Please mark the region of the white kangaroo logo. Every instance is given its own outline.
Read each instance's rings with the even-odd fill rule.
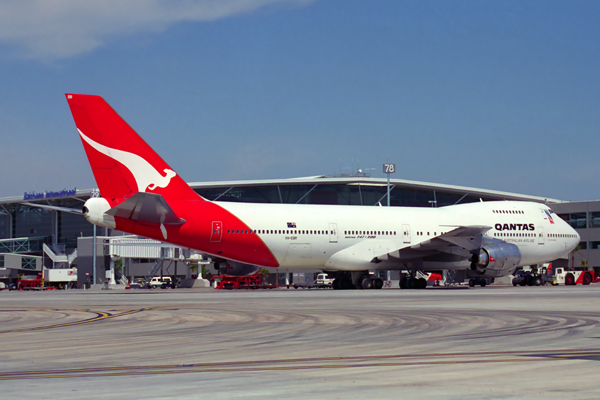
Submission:
[[[162,176],[151,164],[141,157],[135,154],[107,147],[94,141],[85,135],[82,131],[78,129],[80,135],[88,144],[101,153],[111,158],[127,167],[134,177],[138,186],[138,192],[145,192],[147,189],[154,190],[158,187],[164,188],[168,186],[172,178],[177,175],[172,169],[164,169],[163,171],[166,175]]]

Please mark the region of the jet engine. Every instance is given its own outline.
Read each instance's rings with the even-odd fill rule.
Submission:
[[[111,208],[107,200],[101,197],[97,197],[88,199],[85,203],[82,210],[84,217],[92,224],[112,229],[116,228],[115,221],[113,215],[106,214]]]
[[[518,246],[511,243],[502,242],[502,243],[491,244],[480,249],[479,252],[474,254],[471,260],[472,261],[471,268],[482,270],[485,276],[494,277],[498,277],[506,275],[514,270],[518,266],[521,259],[521,255]]]
[[[233,276],[246,276],[251,275],[257,272],[260,268],[259,266],[242,263],[234,261],[229,261],[223,260],[215,263],[215,269],[221,274]]]

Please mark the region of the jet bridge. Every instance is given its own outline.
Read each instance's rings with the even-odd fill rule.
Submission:
[[[145,283],[149,281],[163,271],[163,268],[168,269],[172,266],[174,267],[174,275],[177,275],[177,262],[182,262],[188,265],[192,263],[200,265],[203,264],[209,264],[211,260],[194,251],[169,244],[152,239],[142,238],[135,236],[122,236],[118,237],[112,237],[105,240],[105,254],[110,256],[110,271],[107,271],[107,277],[110,283],[114,283],[116,259],[124,260],[124,266],[128,265],[130,260],[135,259],[139,259],[154,260],[154,263],[147,263],[150,267],[143,274]],[[128,281],[124,274],[120,283],[127,284]],[[189,268],[186,272],[186,277],[190,279]]]

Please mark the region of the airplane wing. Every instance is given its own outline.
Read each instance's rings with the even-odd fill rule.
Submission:
[[[376,263],[383,261],[394,260],[407,260],[431,256],[440,252],[458,255],[465,257],[469,257],[472,251],[482,248],[483,236],[491,227],[489,226],[473,225],[471,226],[447,226],[453,229],[445,233],[418,243],[406,246],[374,257],[372,261]]]
[[[153,193],[138,192],[131,197],[120,204],[110,209],[106,213],[114,216],[133,220],[138,222],[154,224],[164,224],[177,225],[185,223],[185,220],[178,217],[161,195]]]

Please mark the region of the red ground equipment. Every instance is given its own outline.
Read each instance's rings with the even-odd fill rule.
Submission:
[[[260,271],[252,275],[246,276],[238,276],[220,275],[211,277],[211,281],[216,283],[215,289],[257,289],[274,288],[277,286],[265,284],[262,284],[262,275]]]
[[[42,275],[42,273],[38,273],[36,279],[27,279],[21,278],[17,281],[16,288],[19,290],[53,290],[57,288],[53,287],[45,287]]]

